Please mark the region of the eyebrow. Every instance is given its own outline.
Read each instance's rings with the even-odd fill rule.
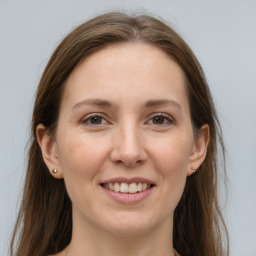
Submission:
[[[181,105],[176,102],[177,101],[166,99],[159,99],[155,100],[149,100],[145,103],[145,107],[147,108],[157,106],[171,105],[178,108],[179,109],[181,109]]]
[[[75,104],[72,110],[74,110],[81,107],[85,105],[93,105],[107,107],[113,107],[114,105],[110,102],[107,100],[95,98],[96,99],[87,99],[82,101]],[[181,109],[181,105],[176,102],[177,101],[166,99],[154,99],[146,101],[143,107],[148,108],[154,107],[157,106],[171,105],[179,109]]]
[[[113,104],[106,100],[100,99],[88,99],[81,101],[74,105],[73,110],[74,110],[81,107],[85,105],[94,105],[99,106],[112,107],[113,105]]]

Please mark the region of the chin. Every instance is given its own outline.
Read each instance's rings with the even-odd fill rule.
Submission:
[[[107,230],[115,235],[115,236],[127,238],[132,238],[148,234],[159,226],[161,221],[158,219],[153,220],[155,219],[150,218],[150,216],[145,216],[145,214],[131,213],[121,214],[115,217],[113,221],[108,221],[108,225]]]
[[[133,226],[129,225],[130,226],[126,225],[125,226],[113,227],[109,231],[115,236],[122,238],[132,238],[139,237],[148,233],[152,228],[147,225],[143,226],[139,225],[140,226],[136,225]]]

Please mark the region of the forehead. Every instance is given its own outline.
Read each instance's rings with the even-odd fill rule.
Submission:
[[[121,100],[125,100],[125,96],[132,92],[133,98],[150,97],[160,98],[168,95],[173,97],[180,101],[187,101],[186,88],[183,70],[168,56],[161,50],[154,46],[139,43],[135,44],[127,44],[121,44],[108,46],[94,53],[85,59],[71,74],[66,82],[63,98],[64,103],[68,101],[73,102],[81,100],[85,97],[102,98]]]

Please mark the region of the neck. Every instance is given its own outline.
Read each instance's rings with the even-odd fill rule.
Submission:
[[[166,256],[176,256],[172,244],[172,219],[170,218],[163,223],[159,223],[158,227],[153,227],[149,230],[145,230],[145,232],[138,233],[134,232],[133,234],[129,233],[123,234],[124,233],[114,234],[95,226],[90,223],[83,223],[73,220],[73,229],[71,242],[66,252],[66,256],[84,256],[88,255],[99,256],[131,256],[129,255],[138,256],[153,256],[157,255]]]

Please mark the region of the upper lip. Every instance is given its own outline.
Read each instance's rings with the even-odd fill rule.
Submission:
[[[154,184],[156,183],[151,180],[145,178],[139,177],[128,178],[124,177],[114,177],[116,178],[112,178],[104,180],[101,182],[100,183],[100,184],[115,183],[129,183],[127,184],[136,183],[144,183],[152,185],[156,185]]]

